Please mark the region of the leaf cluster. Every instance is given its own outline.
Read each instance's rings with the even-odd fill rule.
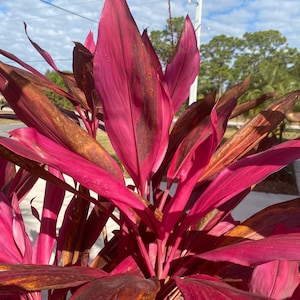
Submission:
[[[265,101],[274,98],[274,93],[264,95],[251,101],[238,105],[238,101],[247,91],[251,83],[249,77],[233,86],[220,96],[217,89],[186,109],[177,120],[174,116],[188,96],[190,86],[197,75],[200,59],[193,27],[189,16],[185,20],[172,60],[163,68],[146,32],[140,35],[125,0],[106,0],[100,20],[97,41],[89,34],[84,44],[75,43],[73,54],[73,73],[62,72],[56,66],[50,54],[28,37],[31,44],[63,80],[67,90],[62,89],[45,76],[10,53],[0,49],[0,54],[18,63],[22,69],[0,62],[0,89],[19,119],[27,125],[10,133],[10,138],[0,137],[0,245],[0,295],[23,299],[41,299],[40,290],[48,290],[49,299],[181,299],[220,299],[226,297],[230,299],[298,299],[300,247],[299,198],[267,208],[245,221],[234,220],[231,213],[258,182],[300,157],[300,138],[280,144],[275,143],[268,136],[293,108],[300,94],[299,90],[288,93],[276,99],[224,143],[222,141],[229,119],[256,107]],[[43,208],[40,214],[33,209],[33,214],[41,221],[38,235],[32,244],[27,234],[20,205],[39,178],[46,180]],[[132,179],[130,183],[126,181],[120,166],[96,139],[98,129],[106,132],[121,164]],[[61,95],[72,103],[73,110],[58,109],[45,94],[45,90]],[[89,257],[90,250],[99,238],[104,245],[95,256]],[[66,191],[73,195],[66,210],[62,210]],[[112,237],[107,236],[107,224],[114,222]],[[58,226],[58,215],[63,215],[62,225]]]

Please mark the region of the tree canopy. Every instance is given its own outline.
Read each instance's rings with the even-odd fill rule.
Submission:
[[[300,54],[298,50],[289,46],[286,38],[278,30],[266,30],[268,31],[247,32],[240,38],[223,35],[216,36],[206,44],[201,44],[200,48],[201,56],[201,62],[199,74],[198,89],[198,99],[216,89],[219,95],[223,94],[228,89],[248,76],[251,75],[251,84],[249,89],[242,99],[242,101],[252,99],[269,92],[279,91],[281,95],[294,90],[300,89]],[[150,33],[150,38],[154,47],[158,51],[159,57],[164,65],[171,60],[172,55],[170,22],[168,19],[166,29],[162,31],[155,31]],[[183,17],[173,19],[173,32],[176,41],[181,33],[180,29],[183,21]],[[300,110],[300,105],[297,105],[295,109]]]
[[[157,30],[150,32],[150,39],[154,46],[158,56],[163,64],[164,66],[171,60],[173,53],[174,46],[177,42],[181,34],[183,27],[184,21],[184,17],[175,17],[167,20],[167,24],[164,30],[161,31]]]
[[[55,93],[47,91],[45,91],[45,93],[50,100],[55,104],[61,106],[59,107],[67,108],[71,108],[72,106],[70,102],[64,97]],[[45,72],[45,76],[53,82],[59,87],[65,90],[67,90],[67,89],[62,78],[57,72],[48,70]]]

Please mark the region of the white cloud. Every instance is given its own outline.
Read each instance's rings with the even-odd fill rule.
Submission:
[[[29,43],[24,32],[23,21],[27,22],[30,37],[51,54],[59,68],[63,70],[71,69],[73,41],[83,42],[90,29],[96,34],[99,18],[104,0],[52,0],[52,4],[75,13],[75,15],[46,4],[38,0],[2,0],[0,6],[0,24],[1,28],[0,35],[0,48],[11,52],[43,72],[47,69],[47,66]],[[271,29],[279,30],[288,40],[289,45],[300,49],[300,9],[299,0],[203,0],[201,42],[206,44],[213,36],[222,34],[241,37],[246,31],[250,32]],[[128,3],[140,29],[157,30],[164,29],[168,16],[168,9],[167,0],[128,0]],[[197,0],[193,0],[190,5],[187,0],[172,0],[172,16],[184,16],[189,13],[193,20]],[[89,20],[76,16],[76,14],[82,15]],[[7,63],[7,58],[0,58]]]

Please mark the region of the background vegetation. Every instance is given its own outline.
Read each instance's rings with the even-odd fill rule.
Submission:
[[[256,98],[263,94],[277,91],[281,92],[277,95],[280,96],[294,90],[300,89],[300,54],[296,48],[292,48],[288,45],[287,40],[279,31],[273,30],[268,31],[246,32],[241,39],[224,35],[215,36],[209,43],[200,45],[201,59],[198,86],[198,97],[201,98],[217,88],[219,96],[249,75],[251,75],[251,83],[248,92],[238,101],[242,102]],[[158,54],[160,59],[165,66],[171,58],[173,50],[170,26],[170,21],[167,19],[167,24],[164,30],[160,31],[151,31],[150,38]],[[182,17],[172,18],[172,28],[175,44],[180,34],[184,18]],[[300,111],[300,104],[298,103],[295,108],[296,111]]]

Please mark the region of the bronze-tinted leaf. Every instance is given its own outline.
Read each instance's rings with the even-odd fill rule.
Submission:
[[[87,233],[84,232],[85,224],[88,213],[89,207],[89,202],[88,202],[80,197],[74,197],[71,204],[71,208],[69,211],[68,218],[64,220],[67,222],[66,231],[64,238],[64,242],[62,252],[62,264],[63,266],[76,264],[81,254],[86,249],[82,249],[82,242],[84,238]],[[84,187],[80,186],[81,193],[88,192]]]
[[[249,86],[250,82],[250,77],[246,77],[243,81],[233,87],[232,88],[222,95],[218,101],[218,105],[217,109],[218,109],[224,105],[233,98],[236,99],[237,99],[243,95],[247,90]]]
[[[164,83],[160,81],[152,63],[152,59],[145,46],[127,5],[126,1],[112,0],[105,2],[98,31],[98,38],[94,58],[94,68],[95,86],[102,100],[104,115],[105,127],[115,150],[119,158],[140,191],[146,191],[147,182],[160,163],[167,147],[169,129],[172,119],[172,109],[169,96]]]
[[[37,86],[19,74],[15,72],[13,68],[0,62],[0,90],[4,96],[9,102],[11,107],[15,112],[19,119],[23,121],[27,126],[36,128],[39,132],[80,155],[106,170],[118,178],[123,178],[122,173],[116,162],[110,156],[102,146],[84,130],[73,122],[62,113],[60,111]]]
[[[234,118],[237,116],[249,111],[249,110],[254,108],[260,105],[266,101],[273,98],[279,94],[278,90],[274,92],[265,94],[257,98],[238,105],[236,107],[233,111],[230,117],[230,118]]]
[[[247,154],[251,150],[255,148],[270,132],[274,130],[281,121],[285,118],[285,114],[289,111],[292,110],[297,100],[300,95],[300,91],[294,91],[283,96],[275,101],[246,124],[221,146],[216,152],[210,162],[205,173],[200,180],[211,177],[218,173],[226,166]]]
[[[159,288],[158,280],[154,279],[144,279],[134,274],[120,274],[101,278],[83,286],[76,291],[71,298],[71,300],[84,300],[88,299],[92,300],[95,299],[111,300],[115,299],[122,300],[132,299],[137,300],[148,300],[155,299],[157,293]]]
[[[93,54],[86,48],[81,44],[76,42],[73,52],[73,67],[74,77],[79,88],[84,92],[87,102],[90,111],[96,116],[100,110],[102,113],[102,105],[101,105],[98,93],[96,92],[93,74]]]
[[[63,96],[70,100],[73,104],[75,100],[76,103],[76,99],[70,94],[59,87],[44,75],[42,74],[32,67],[24,62],[20,59],[14,55],[4,50],[0,49],[0,54],[1,54],[9,59],[14,61],[23,67],[25,69],[21,69],[16,67],[10,66],[10,68],[20,75],[43,89],[51,91]]]
[[[257,213],[249,218],[239,225],[238,225],[224,235],[224,239],[220,245],[223,246],[230,244],[230,243],[242,241],[246,239],[257,240],[269,236],[274,233],[275,228],[279,225],[283,225],[287,228],[294,228],[300,226],[300,198],[292,200],[270,206]]]
[[[0,264],[0,293],[30,291],[36,291],[48,289],[56,289],[73,287],[81,285],[107,275],[105,272],[97,269],[85,267],[57,267],[46,265],[10,265]]]
[[[2,145],[0,145],[0,155],[9,161],[19,166],[30,173],[39,177],[54,184],[59,187],[68,191],[75,194],[79,193],[70,185],[65,182],[64,182],[46,170],[44,166],[39,163],[21,156],[10,150]]]
[[[185,137],[198,126],[203,120],[209,116],[213,107],[215,103],[215,99],[216,93],[212,92],[203,99],[194,103],[179,117],[174,126],[171,133],[168,147],[167,152],[163,161],[159,169],[153,177],[153,181],[155,186],[159,184],[171,161],[172,160],[177,149]]]

